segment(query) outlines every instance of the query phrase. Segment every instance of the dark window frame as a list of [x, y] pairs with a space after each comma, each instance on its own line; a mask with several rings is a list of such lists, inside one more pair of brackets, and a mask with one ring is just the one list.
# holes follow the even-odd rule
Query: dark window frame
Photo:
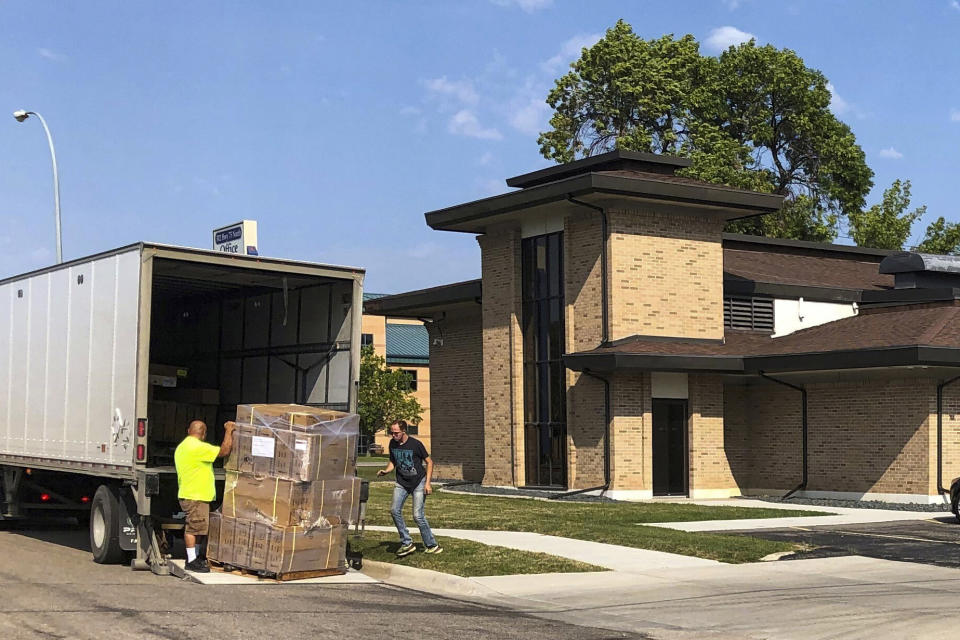
[[372, 346], [374, 342], [374, 334], [370, 333], [361, 333], [361, 346]]
[[417, 391], [418, 387], [418, 380], [417, 371], [414, 369], [400, 369], [410, 377], [410, 381], [408, 387], [409, 391]]
[[562, 361], [565, 333], [564, 313], [565, 303], [564, 280], [563, 231], [522, 239], [521, 244], [521, 290], [522, 294], [521, 329], [523, 344], [523, 389], [526, 484], [530, 486], [566, 487], [567, 481], [566, 371]]

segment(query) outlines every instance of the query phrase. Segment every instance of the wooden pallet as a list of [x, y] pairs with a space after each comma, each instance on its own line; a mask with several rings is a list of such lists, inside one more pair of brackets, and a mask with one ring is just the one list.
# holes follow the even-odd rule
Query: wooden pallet
[[276, 574], [243, 568], [232, 565], [225, 565], [217, 561], [208, 560], [211, 571], [236, 575], [240, 575], [278, 583], [304, 579], [342, 575], [346, 573], [344, 570], [337, 568], [288, 572]]

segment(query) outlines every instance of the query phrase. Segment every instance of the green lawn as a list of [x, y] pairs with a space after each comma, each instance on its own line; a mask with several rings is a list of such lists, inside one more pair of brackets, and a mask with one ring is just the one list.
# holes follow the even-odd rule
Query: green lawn
[[394, 556], [399, 544], [397, 533], [365, 531], [361, 539], [351, 538], [351, 548], [362, 551], [365, 559], [391, 563], [418, 568], [433, 570], [465, 577], [549, 573], [564, 573], [604, 571], [602, 568], [556, 556], [487, 545], [471, 541], [445, 537], [437, 538], [444, 550], [438, 555], [424, 554], [418, 537], [414, 538], [418, 549], [416, 553], [400, 558]]
[[[796, 550], [798, 545], [741, 536], [683, 532], [657, 527], [641, 526], [645, 523], [828, 515], [821, 512], [669, 503], [578, 503], [491, 496], [465, 495], [439, 491], [428, 498], [426, 512], [432, 527], [485, 530], [526, 531], [700, 557], [731, 563], [753, 562], [771, 553]], [[389, 513], [393, 479], [391, 474], [371, 484], [370, 499], [367, 506], [367, 523], [373, 525], [393, 525]], [[377, 469], [368, 467], [373, 474]]]

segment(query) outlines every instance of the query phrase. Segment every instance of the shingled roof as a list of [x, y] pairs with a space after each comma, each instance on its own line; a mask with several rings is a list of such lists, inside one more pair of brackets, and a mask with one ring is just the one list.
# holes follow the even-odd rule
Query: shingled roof
[[570, 354], [564, 357], [565, 364], [575, 370], [610, 370], [628, 368], [747, 372], [765, 370], [810, 370], [822, 368], [849, 368], [887, 366], [960, 364], [960, 305], [953, 302], [871, 309], [856, 316], [805, 329], [777, 338], [755, 333], [727, 330], [724, 340], [696, 340], [633, 336], [593, 350]]

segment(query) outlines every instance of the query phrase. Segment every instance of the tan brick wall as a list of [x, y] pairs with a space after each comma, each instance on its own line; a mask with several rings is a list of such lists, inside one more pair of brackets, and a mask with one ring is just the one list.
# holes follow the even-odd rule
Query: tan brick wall
[[722, 221], [704, 216], [670, 215], [652, 212], [611, 210], [609, 214], [611, 278], [611, 340], [635, 335], [648, 335], [718, 339], [723, 337], [723, 293], [722, 284], [723, 262], [721, 241]]
[[[564, 228], [564, 244], [565, 344], [567, 353], [595, 348], [601, 342], [601, 275], [600, 264], [601, 230], [599, 214], [586, 211], [566, 217]], [[604, 440], [606, 429], [606, 419], [604, 411], [604, 384], [600, 380], [572, 371], [567, 371], [568, 486], [573, 489], [586, 488], [602, 484], [604, 479]]]
[[[935, 432], [936, 426], [935, 381], [928, 379], [865, 380], [837, 383], [808, 384], [808, 491], [931, 495], [935, 493]], [[793, 489], [802, 478], [801, 453], [801, 402], [799, 392], [767, 385], [757, 385], [731, 393], [727, 404], [727, 431], [745, 433], [750, 452], [734, 454], [736, 479], [749, 478], [748, 489]], [[960, 425], [950, 425], [949, 433], [960, 445]], [[745, 474], [739, 465], [750, 467]], [[960, 398], [951, 401], [960, 406]]]
[[[435, 463], [434, 477], [442, 479], [481, 481], [484, 475], [485, 452], [482, 340], [482, 320], [480, 306], [466, 311], [452, 312], [428, 327], [431, 338], [431, 357], [430, 364], [432, 383], [430, 388], [433, 426], [431, 455]], [[435, 339], [442, 337], [442, 345], [435, 343]]]
[[[960, 477], [960, 380], [944, 388], [943, 403], [943, 481], [945, 488], [949, 489], [951, 481], [955, 478]], [[934, 414], [932, 418], [931, 455], [933, 480], [935, 485], [936, 477], [936, 409], [934, 396]]]
[[689, 375], [688, 382], [690, 417], [688, 431], [689, 471], [689, 488], [691, 495], [704, 491], [725, 490], [733, 490], [737, 488], [728, 457], [724, 425], [724, 390], [722, 382], [719, 377], [712, 375]]
[[652, 490], [652, 428], [650, 378], [650, 373], [621, 373], [614, 376], [612, 390], [613, 425], [611, 443], [611, 490]]
[[519, 322], [521, 307], [520, 251], [521, 247], [519, 230], [509, 228], [492, 231], [478, 238], [481, 249], [483, 299], [482, 310], [482, 330], [485, 460], [483, 483], [493, 485], [510, 485], [523, 482], [522, 383], [522, 343]]

